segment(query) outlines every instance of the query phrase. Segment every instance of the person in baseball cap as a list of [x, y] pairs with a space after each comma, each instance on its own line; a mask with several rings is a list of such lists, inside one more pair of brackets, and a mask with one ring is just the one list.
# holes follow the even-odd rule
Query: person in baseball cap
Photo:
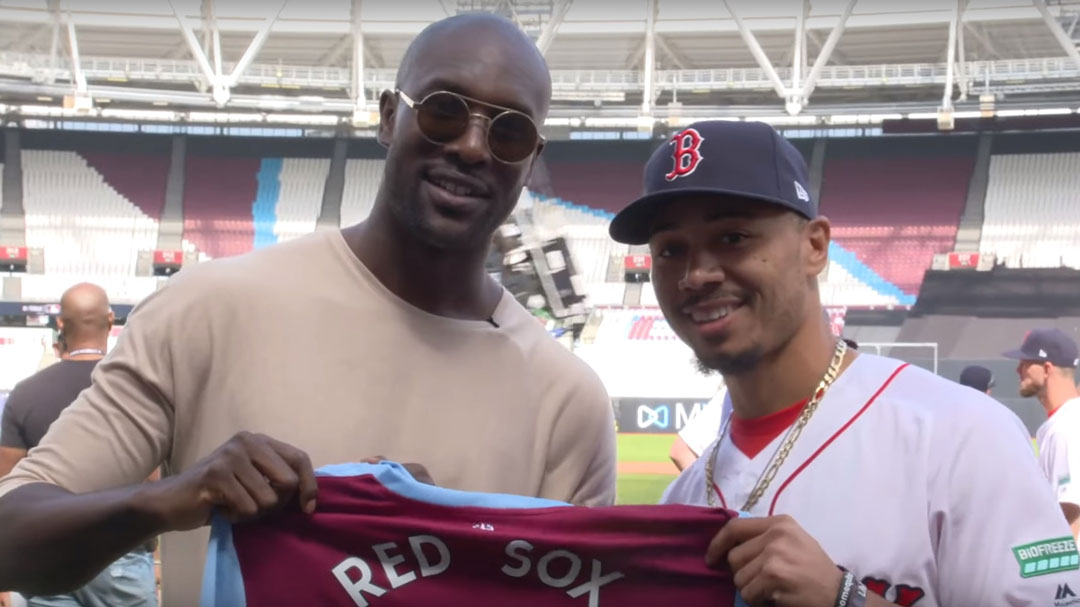
[[[732, 404], [710, 446], [663, 492], [662, 503], [727, 508], [750, 514], [726, 522], [707, 547], [706, 563], [734, 572], [736, 584], [747, 604], [775, 604], [779, 607], [884, 606], [910, 603], [987, 605], [1044, 603], [1069, 574], [1045, 577], [951, 575], [957, 571], [1015, 571], [1014, 547], [1041, 537], [1061, 537], [1068, 531], [1032, 457], [1029, 439], [1015, 415], [989, 397], [896, 359], [853, 351], [841, 336], [834, 335], [823, 311], [817, 278], [829, 262], [830, 226], [811, 195], [806, 163], [798, 151], [766, 123], [703, 121], [679, 131], [655, 150], [644, 170], [644, 193], [615, 217], [608, 230], [617, 242], [648, 245], [652, 256], [651, 286], [672, 331], [691, 348], [703, 371], [721, 372]], [[904, 533], [880, 533], [883, 518]], [[953, 491], [947, 479], [963, 478], [964, 491]], [[879, 581], [883, 571], [888, 578], [870, 591], [862, 580]], [[837, 515], [853, 510], [875, 513], [869, 517]], [[911, 537], [941, 538], [933, 542], [910, 542]], [[1067, 580], [1080, 589], [1080, 571]]]
[[1074, 369], [1080, 365], [1080, 352], [1075, 341], [1061, 330], [1054, 328], [1038, 328], [1028, 332], [1019, 348], [1003, 352], [1004, 357], [1020, 361], [1030, 361], [1036, 363], [1049, 363], [1053, 366], [1064, 369]]
[[815, 219], [819, 209], [808, 193], [809, 179], [805, 161], [799, 151], [767, 124], [750, 122], [707, 121], [698, 123], [682, 131], [650, 158], [645, 170], [644, 195], [633, 202], [616, 215], [609, 228], [610, 235], [618, 242], [638, 245], [648, 243], [657, 212], [668, 202], [689, 196], [716, 196], [763, 202], [794, 213], [806, 219]]
[[995, 383], [994, 377], [992, 373], [988, 368], [978, 365], [967, 365], [961, 372], [959, 379], [959, 383], [985, 393], [989, 395]]
[[1038, 429], [1036, 435], [1040, 465], [1056, 494], [1064, 515], [1072, 530], [1074, 539], [1080, 535], [1080, 460], [1075, 455], [1080, 452], [1080, 393], [1077, 389], [1075, 371], [1080, 364], [1080, 352], [1075, 341], [1062, 330], [1041, 328], [1029, 331], [1019, 348], [1002, 353], [1005, 357], [1020, 361], [1016, 370], [1020, 377], [1020, 396], [1036, 397], [1047, 413], [1047, 419]]

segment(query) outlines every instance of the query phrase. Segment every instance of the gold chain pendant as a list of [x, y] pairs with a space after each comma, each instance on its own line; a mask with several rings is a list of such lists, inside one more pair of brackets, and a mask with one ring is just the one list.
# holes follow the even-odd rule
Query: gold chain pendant
[[[833, 359], [815, 391], [780, 446], [774, 454], [768, 466], [741, 510], [747, 512], [756, 505], [767, 489], [786, 459], [807, 423], [818, 407], [826, 392], [838, 375], [847, 350], [847, 344], [842, 340], [838, 340]], [[711, 453], [706, 463], [705, 489], [709, 506], [714, 508], [716, 499], [716, 490], [713, 485], [715, 461], [721, 445], [730, 425], [733, 412], [728, 417]]]

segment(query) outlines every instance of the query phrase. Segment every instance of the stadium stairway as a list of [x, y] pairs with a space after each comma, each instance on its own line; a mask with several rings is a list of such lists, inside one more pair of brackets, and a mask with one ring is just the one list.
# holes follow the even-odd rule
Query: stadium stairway
[[262, 158], [260, 165], [260, 170], [256, 175], [257, 187], [256, 196], [252, 206], [253, 227], [254, 231], [253, 240], [253, 247], [257, 249], [277, 243], [277, 236], [274, 230], [277, 219], [276, 209], [280, 195], [281, 187], [280, 177], [282, 171], [283, 159], [277, 158]]
[[[896, 285], [888, 281], [859, 259], [857, 255], [835, 242], [830, 242], [829, 249], [829, 260], [838, 265], [857, 282], [867, 287], [875, 293], [890, 299], [892, 303], [903, 305], [913, 305], [916, 299], [915, 295], [907, 294]], [[854, 300], [845, 303], [842, 299], [835, 301], [824, 301], [828, 305], [872, 305], [879, 302], [858, 302]]]

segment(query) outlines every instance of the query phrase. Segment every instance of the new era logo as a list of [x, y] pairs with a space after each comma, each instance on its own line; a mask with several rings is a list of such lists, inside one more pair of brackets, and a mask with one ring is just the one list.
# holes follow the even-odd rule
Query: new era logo
[[810, 197], [808, 193], [802, 185], [798, 181], [794, 181], [794, 185], [797, 198], [804, 201], [808, 202], [810, 201]]

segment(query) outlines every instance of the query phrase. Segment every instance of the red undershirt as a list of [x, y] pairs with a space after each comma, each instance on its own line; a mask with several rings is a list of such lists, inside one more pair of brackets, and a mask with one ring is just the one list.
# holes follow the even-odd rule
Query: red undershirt
[[730, 430], [731, 439], [735, 446], [747, 456], [752, 459], [774, 440], [778, 436], [794, 424], [804, 406], [808, 403], [809, 399], [804, 400], [777, 412], [762, 417], [751, 419], [742, 419], [733, 415]]

